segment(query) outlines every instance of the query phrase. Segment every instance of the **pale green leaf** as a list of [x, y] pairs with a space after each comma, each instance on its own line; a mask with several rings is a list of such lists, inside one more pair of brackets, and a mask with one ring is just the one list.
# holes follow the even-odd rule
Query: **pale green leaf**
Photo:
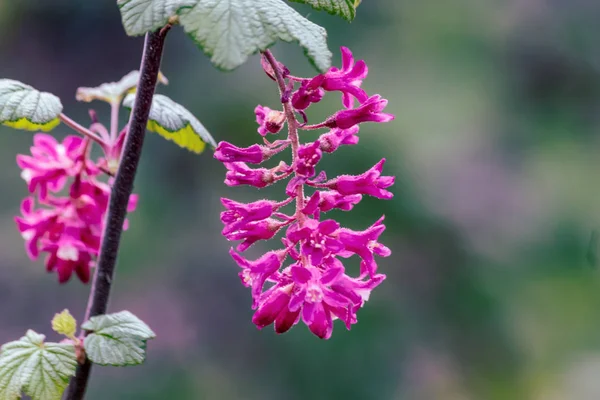
[[62, 103], [59, 98], [52, 94], [39, 91], [30, 86], [15, 80], [7, 79], [0, 79], [0, 123], [17, 129], [50, 131], [60, 123], [59, 116], [63, 109]]
[[87, 357], [96, 364], [117, 366], [136, 365], [142, 363], [145, 358], [146, 341], [155, 337], [155, 333], [141, 320], [127, 310], [117, 313], [93, 317], [82, 325], [82, 328], [92, 332], [84, 339], [84, 346]]
[[[216, 143], [210, 134], [195, 116], [185, 108], [164, 95], [154, 94], [147, 127], [151, 131], [159, 134], [165, 138], [174, 142], [180, 146], [196, 153], [200, 153], [204, 150], [206, 143], [210, 144], [212, 147], [216, 147]], [[128, 108], [132, 108], [135, 100], [135, 95], [130, 94], [123, 100], [123, 105]]]
[[119, 338], [101, 334], [92, 333], [87, 336], [84, 341], [84, 346], [88, 359], [94, 363], [101, 365], [122, 366], [137, 365], [141, 364], [145, 359], [145, 341], [135, 338]]
[[55, 315], [51, 322], [52, 328], [54, 331], [62, 335], [64, 335], [70, 338], [73, 338], [77, 327], [76, 319], [70, 314], [70, 312], [66, 309], [59, 313], [55, 314]]
[[290, 1], [307, 4], [318, 10], [323, 10], [331, 14], [340, 16], [348, 21], [352, 21], [355, 17], [356, 12], [356, 8], [360, 2], [360, 0], [290, 0]]
[[191, 7], [199, 0], [118, 0], [117, 4], [120, 10], [122, 18], [122, 22], [126, 32], [130, 36], [138, 36], [150, 31], [154, 31], [165, 26], [171, 18], [176, 16], [179, 10], [185, 7]]
[[184, 29], [210, 57], [214, 65], [225, 70], [231, 70], [243, 64], [250, 55], [265, 50], [279, 40], [287, 42], [299, 42], [309, 58], [319, 70], [324, 71], [331, 65], [331, 54], [327, 45], [327, 35], [325, 29], [307, 20], [282, 0], [124, 0], [118, 0], [124, 27], [129, 35], [141, 35], [164, 26], [170, 19], [176, 17]]
[[44, 343], [45, 336], [29, 330], [26, 335], [17, 341], [10, 342], [0, 347], [0, 400], [14, 400], [20, 398], [22, 391], [34, 400], [59, 400], [68, 384], [69, 378], [75, 374], [76, 363], [75, 349], [72, 344]]
[[[138, 70], [135, 70], [130, 72], [117, 82], [104, 83], [97, 87], [79, 87], [76, 93], [76, 100], [86, 102], [90, 102], [94, 100], [104, 101], [110, 103], [120, 103], [122, 99], [128, 92], [135, 91], [137, 86], [140, 74]], [[168, 80], [160, 71], [158, 77], [158, 82], [164, 84], [168, 84]]]

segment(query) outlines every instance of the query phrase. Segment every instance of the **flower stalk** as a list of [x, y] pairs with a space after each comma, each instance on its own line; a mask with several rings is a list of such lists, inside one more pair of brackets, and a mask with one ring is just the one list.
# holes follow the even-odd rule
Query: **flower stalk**
[[[270, 51], [266, 50], [263, 54], [269, 63], [274, 73], [279, 89], [286, 119], [288, 127], [288, 135], [291, 145], [293, 164], [298, 159], [299, 143], [298, 128], [299, 124], [295, 116], [291, 101], [290, 96], [285, 96], [286, 90], [286, 85], [283, 77], [281, 68]], [[301, 211], [304, 207], [304, 190], [302, 185], [298, 185], [296, 197], [296, 209]], [[297, 216], [301, 225], [303, 221], [303, 214], [298, 211]], [[298, 176], [297, 171], [294, 176]]]
[[[129, 124], [129, 128], [121, 159], [111, 191], [109, 208], [98, 263], [95, 271], [84, 322], [94, 316], [106, 313], [111, 290], [122, 231], [138, 165], [141, 155], [149, 114], [159, 72], [165, 38], [169, 28], [146, 34], [140, 70], [141, 72], [135, 101]], [[75, 375], [72, 379], [68, 389], [67, 400], [80, 400], [84, 398], [91, 370], [91, 362], [87, 360], [79, 365]]]

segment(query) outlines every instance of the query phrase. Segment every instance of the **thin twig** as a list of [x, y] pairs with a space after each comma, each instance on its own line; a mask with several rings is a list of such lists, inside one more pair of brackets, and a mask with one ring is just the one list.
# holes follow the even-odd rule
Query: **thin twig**
[[106, 145], [106, 143], [96, 134], [90, 130], [81, 125], [63, 113], [58, 116], [62, 122], [69, 127], [82, 135], [91, 139], [101, 145]]
[[[295, 163], [298, 157], [299, 145], [298, 129], [299, 124], [295, 116], [293, 107], [291, 103], [290, 96], [285, 93], [289, 91], [286, 86], [285, 79], [280, 68], [279, 64], [273, 55], [269, 50], [265, 50], [263, 53], [266, 59], [271, 66], [274, 72], [276, 81], [280, 90], [281, 100], [283, 105], [288, 127], [288, 137], [291, 143], [293, 160], [291, 161]], [[304, 208], [304, 190], [303, 185], [298, 185], [298, 192], [296, 198], [296, 204], [297, 216], [301, 226], [303, 222], [304, 216], [300, 211]]]
[[[141, 154], [149, 114], [160, 66], [165, 37], [169, 29], [163, 29], [146, 35], [144, 48], [140, 70], [141, 70], [137, 93], [129, 125], [129, 130], [125, 143], [120, 163], [111, 192], [110, 202], [99, 259], [95, 271], [89, 300], [84, 321], [94, 316], [106, 313], [112, 284], [122, 230], [127, 211], [127, 207], [132, 191], [137, 168]], [[87, 359], [84, 364], [78, 366], [75, 377], [71, 381], [68, 391], [67, 400], [80, 400], [84, 397], [90, 375], [91, 363]]]

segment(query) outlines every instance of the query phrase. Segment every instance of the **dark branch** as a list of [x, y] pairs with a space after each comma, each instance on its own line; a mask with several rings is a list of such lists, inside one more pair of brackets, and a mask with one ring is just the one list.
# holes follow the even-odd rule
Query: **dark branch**
[[[85, 319], [106, 313], [110, 294], [124, 221], [126, 217], [129, 198], [132, 192], [137, 168], [141, 155], [150, 109], [159, 71], [165, 37], [168, 31], [166, 27], [158, 31], [146, 35], [141, 65], [141, 73], [134, 105], [129, 124], [129, 129], [120, 163], [111, 192], [109, 209], [100, 254], [93, 281]], [[84, 397], [91, 369], [91, 363], [87, 359], [84, 364], [78, 366], [75, 377], [71, 381], [68, 390], [67, 400], [80, 400]]]

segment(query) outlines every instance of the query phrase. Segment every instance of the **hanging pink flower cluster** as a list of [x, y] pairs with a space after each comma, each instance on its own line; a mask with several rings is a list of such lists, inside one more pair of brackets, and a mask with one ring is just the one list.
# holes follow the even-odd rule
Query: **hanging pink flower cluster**
[[[125, 135], [125, 129], [112, 143], [107, 140], [102, 147], [106, 157], [94, 162], [90, 159], [91, 141], [78, 136], [68, 136], [60, 143], [50, 135], [39, 133], [34, 136], [34, 144], [31, 148], [31, 155], [17, 155], [17, 163], [22, 170], [21, 176], [27, 184], [29, 190], [34, 196], [25, 198], [21, 205], [22, 216], [15, 218], [17, 226], [25, 241], [27, 254], [33, 261], [39, 257], [40, 252], [47, 253], [45, 264], [48, 271], [57, 273], [59, 282], [63, 283], [69, 280], [74, 271], [83, 283], [89, 282], [90, 270], [98, 256], [110, 194], [110, 185], [97, 180], [101, 173], [113, 174], [112, 167], [120, 155]], [[128, 211], [132, 211], [136, 208], [137, 195], [131, 195]], [[103, 128], [96, 123], [95, 129]]]
[[[263, 69], [279, 86], [283, 109], [278, 111], [259, 105], [255, 111], [260, 135], [277, 134], [287, 122], [288, 138], [240, 148], [226, 142], [219, 143], [214, 157], [223, 162], [227, 170], [225, 183], [230, 186], [247, 185], [262, 188], [290, 177], [283, 201], [261, 200], [245, 204], [222, 198], [226, 210], [220, 216], [225, 226], [222, 233], [229, 240], [241, 241], [236, 250], [243, 252], [257, 241], [271, 239], [284, 228], [283, 249], [268, 252], [256, 260], [248, 260], [232, 249], [229, 253], [242, 269], [239, 274], [244, 285], [251, 288], [254, 312], [253, 321], [259, 329], [273, 324], [277, 333], [285, 333], [301, 319], [316, 336], [327, 339], [331, 336], [335, 319], [342, 319], [348, 330], [357, 320], [356, 313], [368, 299], [371, 291], [385, 279], [385, 275], [379, 274], [374, 256], [388, 257], [391, 250], [378, 241], [385, 228], [382, 217], [366, 230], [356, 231], [342, 227], [334, 219], [322, 219], [322, 214], [333, 209], [350, 210], [366, 195], [389, 200], [393, 195], [386, 189], [394, 183], [394, 176], [381, 176], [385, 158], [361, 175], [344, 175], [328, 180], [323, 170], [317, 175], [316, 168], [324, 153], [333, 153], [342, 145], [358, 144], [359, 124], [363, 122], [389, 122], [394, 116], [383, 112], [387, 102], [378, 95], [369, 96], [360, 86], [367, 73], [367, 66], [362, 60], [355, 63], [351, 51], [342, 47], [342, 69], [333, 68], [311, 79], [295, 77], [267, 51], [262, 56]], [[311, 104], [319, 102], [327, 92], [340, 91], [344, 108], [320, 124], [308, 125], [305, 111]], [[260, 164], [288, 147], [292, 150], [292, 165], [281, 162], [274, 168], [251, 168], [247, 164]], [[340, 258], [348, 258], [356, 254], [361, 260], [359, 276], [353, 277], [348, 275]], [[313, 130], [321, 128], [330, 128], [316, 140], [301, 145], [298, 130]], [[283, 212], [282, 208], [295, 201], [295, 211], [290, 215]], [[296, 114], [302, 115], [303, 123], [297, 121]], [[311, 195], [306, 194], [307, 189], [315, 190]], [[289, 256], [290, 262], [284, 267], [284, 262]]]

